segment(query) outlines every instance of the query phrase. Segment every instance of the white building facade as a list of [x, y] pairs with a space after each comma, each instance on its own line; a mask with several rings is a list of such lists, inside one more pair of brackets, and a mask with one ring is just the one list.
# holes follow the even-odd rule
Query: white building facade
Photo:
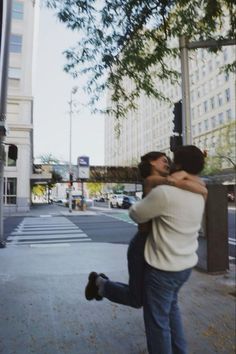
[[[232, 63], [236, 56], [235, 46], [228, 46], [223, 48], [222, 52], [214, 54], [209, 52], [205, 49], [199, 49], [193, 52], [189, 52], [190, 86], [191, 102], [191, 123], [193, 144], [213, 155], [220, 139], [227, 134], [231, 136], [231, 145], [235, 135], [231, 132], [227, 133], [226, 131], [235, 121], [235, 75], [232, 73], [226, 74], [219, 69], [224, 65]], [[138, 109], [128, 113], [126, 119], [121, 120], [121, 132], [118, 139], [114, 128], [116, 124], [114, 117], [107, 117], [105, 123], [105, 164], [119, 166], [132, 165], [136, 165], [139, 160], [141, 155], [153, 150], [157, 150], [165, 152], [170, 156], [170, 136], [173, 135], [173, 113], [174, 103], [181, 99], [181, 85], [173, 86], [170, 82], [157, 82], [157, 86], [161, 92], [173, 102], [172, 105], [166, 102], [148, 98], [143, 94], [138, 101]], [[169, 63], [180, 72], [180, 59], [176, 58]], [[230, 167], [229, 162], [225, 159], [225, 167]], [[127, 88], [130, 83], [127, 82]]]
[[[33, 106], [32, 83], [33, 58], [35, 25], [35, 16], [36, 10], [35, 1], [29, 0], [21, 0], [17, 1], [13, 0], [12, 5], [12, 18], [10, 44], [9, 71], [8, 72], [8, 90], [7, 113], [6, 117], [7, 133], [5, 141], [6, 160], [4, 171], [4, 191], [3, 202], [5, 211], [28, 211], [31, 203], [31, 187], [30, 182], [32, 174], [33, 160]], [[17, 159], [10, 159], [8, 155], [10, 145], [16, 146], [17, 152]]]

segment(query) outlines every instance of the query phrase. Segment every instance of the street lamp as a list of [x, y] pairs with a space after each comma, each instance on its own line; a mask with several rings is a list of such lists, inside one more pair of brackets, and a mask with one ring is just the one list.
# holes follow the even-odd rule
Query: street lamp
[[69, 124], [69, 183], [69, 211], [71, 214], [72, 210], [72, 185], [73, 181], [72, 166], [72, 125], [73, 107], [73, 95], [77, 93], [78, 87], [76, 86], [72, 88], [70, 97], [69, 106], [70, 107], [69, 114], [69, 119], [70, 117]]

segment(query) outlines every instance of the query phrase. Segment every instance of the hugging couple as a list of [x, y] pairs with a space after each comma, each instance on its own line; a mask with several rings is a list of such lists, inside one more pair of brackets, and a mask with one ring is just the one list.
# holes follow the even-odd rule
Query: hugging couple
[[143, 180], [143, 199], [134, 204], [129, 210], [129, 215], [138, 225], [138, 231], [129, 244], [127, 255], [128, 260], [129, 284], [111, 281], [104, 273], [90, 272], [88, 279], [88, 283], [85, 289], [85, 296], [87, 300], [95, 300], [99, 301], [105, 298], [113, 302], [137, 308], [143, 307], [145, 329], [149, 354], [187, 354], [187, 349], [178, 301], [178, 294], [180, 289], [190, 276], [192, 268], [197, 264], [198, 233], [201, 224], [207, 192], [205, 185], [198, 175], [204, 168], [204, 154], [196, 146], [189, 145], [180, 147], [175, 150], [173, 159], [174, 171], [170, 175], [170, 159], [162, 152], [151, 152], [141, 157], [141, 161], [138, 167]]

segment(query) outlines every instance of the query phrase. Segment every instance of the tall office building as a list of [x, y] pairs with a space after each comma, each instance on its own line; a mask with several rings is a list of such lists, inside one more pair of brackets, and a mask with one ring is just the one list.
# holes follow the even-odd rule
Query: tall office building
[[[193, 143], [202, 149], [206, 149], [210, 155], [214, 156], [217, 152], [217, 148], [225, 143], [226, 138], [228, 144], [235, 144], [235, 129], [231, 128], [235, 118], [235, 77], [234, 73], [226, 74], [220, 68], [226, 64], [232, 63], [236, 56], [235, 46], [226, 46], [221, 52], [214, 54], [209, 52], [205, 49], [200, 49], [189, 53], [190, 84], [191, 104], [191, 122]], [[173, 86], [169, 81], [164, 82], [156, 82], [157, 86], [163, 94], [171, 99], [172, 104], [167, 103], [156, 99], [149, 99], [143, 94], [138, 101], [138, 109], [128, 113], [126, 118], [121, 120], [121, 131], [118, 139], [115, 130], [116, 120], [112, 117], [107, 117], [105, 124], [105, 165], [132, 165], [137, 163], [142, 155], [152, 150], [157, 150], [165, 152], [170, 155], [170, 136], [173, 135], [173, 104], [181, 99], [181, 86], [177, 85]], [[171, 60], [169, 64], [180, 70], [180, 60], [177, 58]], [[227, 159], [222, 159], [222, 167], [230, 167], [230, 163]], [[129, 88], [130, 83], [127, 79], [127, 88]]]
[[[7, 135], [5, 141], [6, 160], [4, 171], [4, 188], [3, 201], [5, 211], [25, 211], [29, 210], [31, 201], [31, 189], [30, 182], [32, 174], [33, 160], [33, 107], [32, 84], [33, 59], [36, 11], [36, 2], [31, 0], [13, 0], [12, 5], [12, 18], [10, 42], [10, 50], [8, 80], [8, 93], [6, 123], [7, 125]], [[17, 154], [17, 159], [12, 159], [9, 155], [9, 151], [13, 146]]]

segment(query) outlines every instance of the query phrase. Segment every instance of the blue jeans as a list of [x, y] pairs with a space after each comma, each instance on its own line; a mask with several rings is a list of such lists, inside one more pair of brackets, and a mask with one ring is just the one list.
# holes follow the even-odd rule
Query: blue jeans
[[144, 302], [143, 306], [145, 327], [146, 333], [148, 350], [149, 354], [186, 354], [187, 352], [186, 344], [180, 312], [178, 305], [178, 293], [181, 287], [188, 279], [191, 273], [191, 269], [176, 272], [162, 271], [152, 267], [146, 264], [144, 279]]
[[140, 308], [143, 304], [143, 292], [144, 270], [145, 266], [144, 255], [144, 248], [147, 236], [147, 233], [137, 232], [130, 242], [127, 253], [129, 280], [128, 284], [118, 282], [114, 282], [109, 280], [105, 283], [104, 287], [103, 296], [110, 300], [110, 301], [129, 306], [136, 308]]

